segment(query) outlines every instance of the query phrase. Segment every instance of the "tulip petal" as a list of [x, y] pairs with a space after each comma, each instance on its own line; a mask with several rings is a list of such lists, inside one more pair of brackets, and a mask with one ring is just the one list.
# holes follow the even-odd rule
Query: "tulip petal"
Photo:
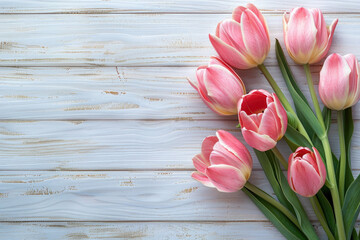
[[262, 92], [258, 90], [254, 91], [252, 91], [249, 93], [243, 96], [241, 102], [239, 102], [239, 107], [238, 111], [243, 111], [248, 115], [260, 113], [267, 107], [267, 103], [266, 101], [267, 95], [266, 95]]
[[245, 184], [247, 180], [244, 176], [241, 170], [238, 169], [232, 166], [224, 165], [213, 165], [215, 166], [211, 166], [206, 169], [206, 174], [213, 185], [221, 192], [235, 192], [241, 189]]
[[194, 179], [200, 182], [204, 185], [208, 187], [210, 187], [215, 188], [215, 187], [205, 174], [203, 174], [199, 172], [193, 172], [191, 175], [193, 179]]
[[328, 31], [328, 40], [325, 42], [327, 43], [325, 47], [322, 49], [320, 49], [319, 53], [312, 55], [317, 55], [316, 57], [314, 56], [309, 62], [309, 64], [311, 64], [319, 62], [328, 52], [332, 43], [332, 41], [335, 29], [338, 22], [338, 19], [335, 19], [332, 23]]
[[264, 112], [258, 131], [259, 134], [266, 135], [275, 140], [278, 140], [279, 136], [281, 132], [281, 123], [279, 118], [277, 115], [276, 108], [274, 103], [270, 103], [272, 104], [268, 105]]
[[254, 13], [250, 10], [246, 10], [242, 15], [240, 25], [241, 23], [241, 30], [243, 38], [244, 44], [249, 55], [257, 65], [262, 64], [266, 57], [270, 48], [270, 42], [268, 34], [265, 26], [263, 26], [261, 22]]
[[318, 171], [320, 175], [321, 180], [322, 178], [322, 183], [325, 184], [327, 172], [326, 174], [326, 168], [324, 162], [321, 157], [320, 153], [318, 151], [315, 147], [312, 147], [313, 151], [317, 164]]
[[215, 136], [209, 136], [205, 138], [202, 143], [201, 150], [202, 154], [207, 161], [207, 162], [210, 166], [209, 158], [214, 146], [218, 141], [218, 138]]
[[231, 112], [237, 113], [237, 103], [240, 97], [245, 94], [243, 86], [240, 82], [241, 80], [235, 76], [229, 73], [227, 69], [219, 65], [212, 65], [207, 68], [205, 75], [205, 83], [209, 98], [211, 98], [212, 102], [221, 106]]
[[245, 128], [242, 128], [242, 134], [246, 142], [252, 147], [260, 151], [266, 151], [271, 149], [276, 146], [276, 144], [277, 142], [266, 135], [262, 135], [253, 131], [249, 130]]
[[219, 140], [219, 143], [235, 156], [236, 156], [238, 161], [240, 161], [244, 163], [251, 168], [252, 168], [252, 159], [250, 153], [246, 147], [236, 138], [230, 133], [226, 131], [222, 130], [217, 130], [216, 134]]
[[[249, 117], [244, 111], [241, 111], [239, 114], [239, 119], [241, 127], [245, 127], [249, 130], [251, 130], [257, 132], [258, 130], [259, 123], [256, 122], [258, 121], [254, 121], [253, 118]], [[250, 115], [253, 116], [255, 115]]]
[[315, 46], [317, 30], [315, 26], [313, 16], [309, 10], [301, 7], [302, 8], [296, 8], [291, 12], [289, 20], [286, 27], [285, 38], [286, 46], [293, 60], [300, 64], [305, 64], [309, 62], [313, 50]]
[[325, 105], [331, 109], [338, 110], [343, 110], [348, 96], [349, 90], [349, 85], [348, 83], [351, 70], [344, 57], [338, 54], [332, 54], [326, 59], [322, 68], [320, 72], [319, 91], [320, 97]]
[[240, 6], [236, 7], [233, 11], [232, 15], [232, 19], [239, 23], [241, 20], [241, 16], [246, 9], [246, 8], [242, 6]]
[[280, 119], [281, 125], [281, 137], [284, 136], [287, 128], [288, 120], [286, 111], [282, 105], [276, 94], [275, 93], [271, 95], [274, 101], [276, 109], [277, 115]]
[[323, 185], [324, 183], [317, 172], [316, 172], [314, 168], [308, 161], [302, 160], [297, 160], [292, 163], [290, 171], [290, 178], [291, 184], [290, 184], [293, 190], [299, 194], [305, 197], [310, 197], [315, 195], [320, 189]]
[[204, 154], [198, 154], [194, 156], [192, 160], [193, 162], [193, 164], [197, 171], [202, 172], [200, 173], [205, 173], [205, 169], [210, 165], [209, 159], [207, 159], [202, 155]]
[[249, 59], [248, 59], [244, 56], [237, 50], [233, 47], [227, 44], [219, 38], [210, 34], [209, 37], [210, 41], [212, 45], [216, 51], [224, 61], [233, 67], [240, 69], [248, 69], [257, 66], [257, 64], [251, 61], [253, 60]]
[[[263, 15], [261, 13], [256, 7], [256, 6], [250, 3], [245, 6], [254, 13], [260, 21], [262, 25], [266, 31], [266, 34], [269, 35], [268, 32], [267, 24], [265, 19]], [[270, 39], [268, 40], [270, 41]], [[270, 44], [270, 42], [268, 43]]]
[[314, 21], [315, 26], [317, 30], [316, 37], [316, 48], [314, 49], [313, 56], [319, 53], [319, 50], [323, 50], [326, 46], [328, 41], [328, 32], [325, 20], [320, 10], [315, 8], [316, 9], [310, 9], [311, 14], [312, 13]]
[[356, 57], [352, 54], [348, 54], [344, 56], [344, 57], [348, 64], [351, 70], [351, 72], [349, 76], [349, 91], [347, 99], [347, 101], [344, 108], [347, 108], [352, 106], [358, 102], [360, 97], [360, 85], [359, 80], [360, 82], [359, 69], [359, 64]]

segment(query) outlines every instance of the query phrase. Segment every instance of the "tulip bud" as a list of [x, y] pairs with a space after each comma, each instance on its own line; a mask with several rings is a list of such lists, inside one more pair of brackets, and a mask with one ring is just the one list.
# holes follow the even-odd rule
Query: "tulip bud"
[[276, 146], [277, 142], [284, 136], [287, 126], [287, 116], [286, 112], [275, 93], [271, 94], [264, 90], [254, 90], [240, 98], [238, 105], [238, 115], [242, 133], [245, 140], [250, 146], [260, 151], [266, 151], [271, 149]]
[[319, 90], [319, 94], [321, 99], [325, 106], [331, 109], [336, 110], [341, 110], [345, 109], [354, 105], [359, 101], [360, 97], [360, 79], [359, 64], [355, 56], [351, 54], [348, 54], [344, 56], [337, 54], [332, 54], [326, 59], [320, 72]]
[[253, 4], [249, 4], [245, 7], [240, 6], [234, 9], [232, 19], [227, 19], [219, 23], [216, 30], [216, 36], [209, 35], [210, 40], [217, 53], [218, 53], [223, 60], [233, 67], [240, 69], [247, 69], [255, 67], [263, 63], [270, 49], [270, 39], [265, 19], [258, 9]]
[[290, 13], [290, 15], [286, 13], [283, 16], [284, 39], [287, 50], [291, 58], [298, 64], [311, 64], [320, 61], [327, 53], [330, 47], [335, 29], [339, 19], [334, 20], [330, 27], [327, 27], [323, 16], [319, 9], [308, 9], [301, 7], [293, 9]]
[[202, 145], [202, 153], [196, 155], [193, 159], [193, 163], [197, 171], [192, 173], [192, 177], [206, 186], [215, 188], [221, 192], [235, 192], [241, 189], [245, 185], [251, 174], [252, 166], [252, 159], [250, 154], [246, 147], [230, 133], [222, 130], [218, 130], [215, 136], [211, 136], [204, 139]]
[[325, 166], [317, 149], [313, 147], [313, 153], [309, 148], [303, 147], [299, 147], [295, 152], [291, 154], [289, 158], [288, 175], [288, 182], [293, 191], [305, 197], [311, 197], [315, 195], [322, 187], [325, 183], [326, 179], [326, 171]]
[[197, 83], [192, 82], [188, 79], [189, 83], [197, 90], [204, 103], [209, 107], [215, 112], [221, 115], [237, 115], [237, 103], [240, 98], [246, 93], [245, 86], [243, 82], [233, 69], [220, 59], [213, 56], [207, 66], [201, 66], [197, 69], [196, 73], [197, 79]]

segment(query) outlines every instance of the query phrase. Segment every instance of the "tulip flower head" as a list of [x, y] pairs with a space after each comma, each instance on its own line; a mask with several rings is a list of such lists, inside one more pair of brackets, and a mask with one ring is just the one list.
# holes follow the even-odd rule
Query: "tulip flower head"
[[209, 107], [215, 112], [221, 115], [237, 115], [237, 103], [242, 96], [242, 95], [246, 93], [245, 86], [243, 82], [233, 69], [220, 59], [213, 56], [207, 66], [200, 66], [196, 72], [197, 82], [193, 82], [188, 79], [189, 83], [197, 90], [204, 103]]
[[193, 159], [193, 163], [197, 171], [192, 173], [192, 177], [206, 186], [215, 188], [221, 192], [235, 192], [241, 189], [246, 183], [250, 176], [252, 168], [252, 159], [250, 154], [246, 147], [230, 133], [222, 130], [218, 130], [215, 136], [210, 136], [204, 139], [202, 145], [202, 153], [196, 155]]
[[336, 110], [341, 110], [345, 109], [354, 105], [359, 101], [360, 97], [360, 79], [359, 64], [355, 56], [351, 54], [348, 54], [344, 56], [337, 54], [331, 54], [325, 61], [320, 73], [319, 90], [319, 94], [321, 99], [325, 106], [331, 109]]
[[263, 16], [257, 8], [252, 4], [248, 4], [246, 7], [240, 6], [234, 9], [232, 19], [226, 19], [219, 23], [217, 27], [215, 36], [210, 34], [209, 38], [216, 51], [224, 61], [233, 67], [240, 69], [247, 69], [255, 67], [263, 63], [270, 49], [270, 38], [266, 22]]
[[299, 7], [292, 10], [289, 14], [285, 13], [283, 17], [284, 39], [287, 50], [291, 58], [298, 64], [311, 64], [320, 61], [327, 53], [331, 45], [333, 36], [338, 19], [335, 19], [329, 27], [327, 27], [323, 16], [319, 9], [308, 9], [301, 7]]
[[287, 126], [287, 116], [286, 112], [275, 93], [271, 94], [264, 90], [254, 90], [240, 98], [238, 105], [238, 115], [242, 133], [245, 140], [250, 146], [260, 151], [266, 151], [271, 149], [276, 146], [277, 142], [284, 136]]
[[309, 148], [303, 147], [299, 147], [295, 152], [291, 154], [289, 158], [288, 175], [288, 182], [293, 191], [305, 197], [312, 197], [322, 188], [325, 183], [326, 179], [326, 171], [325, 166], [317, 149], [313, 147], [313, 152]]

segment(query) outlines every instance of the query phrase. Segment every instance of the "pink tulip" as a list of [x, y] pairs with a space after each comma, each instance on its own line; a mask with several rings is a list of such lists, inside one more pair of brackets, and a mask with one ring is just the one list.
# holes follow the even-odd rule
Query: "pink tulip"
[[264, 90], [254, 90], [240, 98], [238, 105], [238, 115], [242, 133], [245, 140], [250, 146], [260, 151], [266, 151], [271, 149], [276, 146], [277, 142], [284, 136], [287, 126], [287, 116], [286, 112], [275, 93], [271, 94]]
[[283, 17], [284, 39], [287, 50], [292, 59], [299, 64], [310, 64], [318, 62], [325, 56], [330, 48], [335, 28], [338, 22], [338, 18], [334, 20], [330, 27], [327, 27], [323, 16], [319, 9], [308, 9], [301, 7], [299, 7], [292, 10], [289, 14], [285, 13]]
[[288, 175], [288, 180], [289, 184], [293, 191], [305, 197], [311, 197], [315, 195], [322, 187], [325, 183], [326, 179], [326, 171], [325, 166], [317, 149], [313, 147], [313, 153], [309, 148], [303, 147], [299, 147], [295, 152], [291, 154], [289, 158]]
[[265, 19], [258, 9], [253, 4], [249, 4], [245, 7], [240, 6], [234, 9], [232, 19], [226, 19], [219, 23], [216, 30], [216, 36], [209, 35], [210, 41], [217, 52], [223, 60], [233, 67], [240, 69], [247, 69], [255, 67], [263, 63], [270, 49], [270, 41], [269, 34]]
[[233, 69], [220, 59], [213, 56], [207, 66], [201, 66], [197, 69], [196, 73], [197, 79], [197, 83], [193, 82], [188, 79], [189, 83], [197, 90], [200, 96], [204, 102], [209, 107], [215, 112], [221, 115], [237, 115], [237, 103], [240, 98], [246, 93], [245, 86], [243, 82]]
[[325, 61], [320, 73], [319, 90], [319, 94], [322, 101], [328, 108], [335, 110], [341, 110], [345, 109], [354, 105], [359, 101], [360, 97], [360, 83], [359, 64], [355, 56], [351, 54], [348, 54], [344, 56], [337, 54], [331, 54]]
[[252, 168], [252, 159], [250, 154], [246, 147], [230, 133], [222, 130], [218, 130], [215, 136], [210, 136], [204, 139], [202, 145], [202, 153], [196, 155], [193, 159], [193, 163], [197, 171], [192, 173], [192, 177], [206, 186], [215, 188], [221, 192], [235, 192], [241, 189], [246, 183], [250, 176]]

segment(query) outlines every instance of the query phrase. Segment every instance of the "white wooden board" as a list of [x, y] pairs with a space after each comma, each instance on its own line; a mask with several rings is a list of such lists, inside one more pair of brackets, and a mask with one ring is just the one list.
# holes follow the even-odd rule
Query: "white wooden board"
[[[206, 136], [215, 135], [215, 130], [222, 129], [232, 132], [239, 140], [245, 144], [238, 129], [235, 128], [237, 121], [178, 121], [174, 120], [152, 121], [135, 121], [131, 120], [115, 121], [109, 121], [0, 121], [0, 170], [21, 170], [25, 171], [34, 170], [150, 170], [190, 170], [194, 169], [191, 158], [196, 154], [200, 152], [201, 142]], [[352, 169], [360, 169], [360, 137], [359, 132], [360, 122], [356, 120], [354, 138], [352, 145]], [[335, 154], [339, 157], [339, 147], [337, 133], [337, 126], [333, 122], [330, 132], [330, 140]], [[284, 142], [280, 142], [278, 146], [286, 158], [290, 155], [290, 150]], [[261, 169], [256, 157], [248, 146], [254, 159], [254, 169]]]
[[[0, 23], [2, 27], [0, 34], [0, 66], [195, 66], [205, 63], [210, 55], [215, 54], [208, 39], [208, 33], [214, 33], [217, 23], [223, 19], [231, 17], [231, 14], [81, 14], [77, 15], [71, 14], [42, 14], [8, 15], [0, 15]], [[329, 25], [336, 17], [340, 19], [335, 34], [333, 44], [330, 51], [344, 54], [350, 52], [360, 56], [358, 45], [360, 38], [360, 25], [357, 15], [341, 14], [330, 14], [325, 16]], [[266, 18], [271, 33], [272, 45], [274, 45], [274, 39], [278, 38], [281, 42], [283, 37], [282, 14], [268, 14]], [[265, 63], [269, 65], [276, 65], [276, 60], [273, 47]]]
[[[103, 67], [99, 68], [89, 67], [51, 67], [47, 68], [37, 67], [16, 68], [10, 67], [0, 68], [1, 77], [0, 86], [0, 119], [25, 120], [78, 120], [91, 119], [95, 120], [112, 119], [139, 119], [200, 120], [207, 119], [235, 120], [237, 117], [226, 117], [220, 116], [211, 111], [202, 101], [195, 90], [190, 85], [186, 79], [188, 77], [195, 79], [195, 72], [196, 68], [192, 67], [179, 68], [171, 67], [162, 68], [158, 67]], [[271, 88], [264, 77], [257, 68], [247, 71], [239, 71], [248, 91], [262, 88], [272, 92]], [[310, 99], [303, 68], [298, 66], [293, 66], [294, 73], [302, 90], [307, 98]], [[278, 68], [274, 66], [268, 69], [290, 100], [286, 85]], [[314, 81], [317, 85], [320, 67], [312, 67]], [[359, 105], [354, 108], [354, 119], [360, 119]]]
[[[111, 13], [152, 13], [167, 12], [177, 13], [186, 12], [201, 13], [206, 12], [216, 13], [223, 12], [231, 12], [233, 8], [241, 4], [247, 3], [235, 0], [229, 0], [225, 1], [219, 0], [199, 0], [195, 2], [190, 0], [178, 1], [180, 0], [138, 0], [134, 1], [116, 0], [84, 0], [80, 1], [64, 0], [60, 2], [55, 0], [41, 1], [43, 0], [34, 0], [30, 1], [22, 0], [3, 0], [1, 3], [1, 13], [11, 14], [14, 13], [75, 13], [87, 14], [92, 13], [106, 14]], [[300, 2], [296, 1], [268, 0], [250, 0], [246, 2], [250, 2], [255, 4], [266, 13], [269, 12], [282, 12], [291, 9], [300, 4], [305, 7], [316, 7], [321, 9], [325, 12], [333, 13], [346, 12], [354, 13], [355, 12], [360, 12], [360, 6], [358, 1], [354, 0], [339, 1], [333, 0], [319, 0], [315, 1], [309, 0], [304, 0]]]
[[[216, 115], [207, 108], [186, 81], [186, 77], [193, 78], [196, 67], [207, 62], [208, 57], [214, 53], [206, 35], [214, 32], [217, 22], [230, 16], [232, 8], [243, 3], [238, 1], [200, 0], [196, 2], [188, 0], [148, 0], [126, 1], [121, 0], [43, 1], [5, 0], [0, 3], [0, 172], [0, 239], [226, 239], [283, 239], [278, 232], [242, 193], [223, 194], [203, 186], [190, 178], [192, 168], [191, 157], [199, 151], [202, 139], [221, 128], [232, 131], [241, 140], [240, 133], [235, 129], [236, 117], [225, 118]], [[353, 53], [360, 57], [360, 20], [360, 3], [355, 0], [342, 1], [326, 0], [283, 1], [257, 0], [253, 2], [262, 10], [268, 22], [272, 40], [278, 37], [282, 44], [282, 13], [298, 5], [322, 8], [328, 24], [336, 17], [340, 19], [330, 52]], [[270, 90], [259, 70], [239, 71], [248, 90], [259, 88]], [[352, 150], [355, 175], [360, 168], [358, 135], [360, 112], [357, 106], [354, 110], [355, 132]], [[272, 48], [266, 63], [281, 88], [285, 89]], [[251, 181], [271, 192], [256, 159]], [[301, 88], [309, 98], [302, 67], [292, 66]], [[336, 127], [333, 122], [330, 141], [338, 155]], [[312, 68], [315, 83], [318, 82], [319, 65]], [[288, 154], [285, 144], [278, 146]], [[319, 230], [319, 223], [314, 221], [315, 228]], [[320, 230], [320, 235], [324, 240], [325, 234]], [[311, 220], [315, 215], [310, 211]]]
[[[266, 219], [253, 203], [241, 192], [223, 194], [214, 189], [207, 188], [192, 179], [189, 171], [154, 171], [150, 172], [124, 171], [83, 171], [79, 172], [57, 171], [33, 171], [29, 172], [15, 171], [1, 171], [0, 176], [0, 221], [249, 221], [265, 221]], [[271, 194], [271, 189], [262, 171], [253, 171], [250, 181]], [[310, 210], [312, 205], [304, 198], [305, 208]], [[315, 216], [313, 212], [309, 210], [309, 217], [314, 220]]]

